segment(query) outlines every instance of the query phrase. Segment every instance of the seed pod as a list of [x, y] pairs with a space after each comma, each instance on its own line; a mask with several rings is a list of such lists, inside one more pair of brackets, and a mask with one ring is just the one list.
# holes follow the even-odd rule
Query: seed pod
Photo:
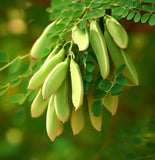
[[114, 96], [112, 96], [109, 92], [103, 99], [103, 103], [106, 109], [111, 112], [112, 115], [116, 115], [115, 114], [117, 110], [118, 104], [118, 95]]
[[76, 111], [83, 103], [83, 99], [84, 91], [82, 77], [81, 72], [79, 66], [75, 61], [76, 60], [71, 59], [70, 66], [71, 77], [72, 93], [72, 102], [75, 108]]
[[124, 76], [128, 79], [129, 83], [126, 85], [137, 85], [139, 84], [138, 79], [137, 73], [131, 60], [128, 54], [125, 53], [125, 50], [120, 49], [115, 43], [112, 38], [110, 34], [108, 32], [106, 28], [105, 31], [105, 36], [108, 47], [110, 54], [111, 57], [115, 66], [117, 67], [115, 68], [118, 68], [123, 64], [127, 65], [125, 66], [125, 70], [123, 72]]
[[68, 79], [69, 78], [65, 79], [63, 83], [60, 87], [58, 91], [56, 92], [54, 100], [55, 105], [55, 109], [58, 119], [64, 123], [65, 122], [68, 120], [70, 112], [68, 100]]
[[43, 99], [41, 89], [40, 89], [37, 95], [33, 101], [31, 107], [31, 116], [34, 118], [36, 118], [42, 115], [44, 112], [48, 104], [48, 100], [49, 102], [48, 98], [46, 101], [43, 101]]
[[79, 51], [83, 51], [87, 49], [89, 45], [89, 38], [88, 34], [87, 27], [85, 27], [85, 30], [81, 29], [77, 26], [74, 26], [72, 30], [72, 36], [74, 43], [78, 45], [79, 49]]
[[56, 65], [63, 61], [65, 56], [65, 51], [63, 47], [58, 53], [58, 54], [53, 57], [40, 68], [40, 70], [35, 73], [32, 77], [29, 82], [28, 89], [32, 90], [36, 90], [42, 85], [46, 78]]
[[46, 49], [50, 49], [51, 48], [51, 44], [49, 34], [53, 34], [51, 35], [54, 36], [60, 31], [56, 30], [56, 21], [53, 22], [47, 26], [41, 35], [36, 41], [32, 47], [31, 51], [30, 54], [31, 52], [31, 57], [34, 59], [41, 59], [42, 55], [43, 55]]
[[109, 60], [107, 49], [106, 43], [100, 27], [97, 21], [98, 20], [93, 20], [92, 22], [91, 20], [90, 27], [90, 42], [95, 54], [98, 61], [99, 66], [102, 77], [105, 79], [108, 77], [110, 69]]
[[94, 89], [90, 88], [87, 93], [88, 107], [89, 113], [89, 117], [92, 125], [97, 131], [101, 131], [102, 123], [102, 112], [99, 117], [94, 116], [93, 112], [91, 111], [91, 107], [94, 102], [95, 101], [97, 100], [93, 98], [93, 93]]
[[119, 47], [123, 49], [127, 48], [128, 44], [128, 36], [125, 30], [119, 22], [112, 17], [107, 15], [105, 16], [104, 17], [104, 21], [105, 19], [106, 26], [110, 34], [115, 42]]
[[49, 52], [49, 54], [43, 65], [44, 65], [52, 58], [58, 53], [60, 49], [60, 45], [59, 45], [55, 46], [55, 47], [51, 52], [50, 54]]
[[50, 98], [47, 111], [46, 122], [46, 130], [48, 135], [52, 142], [53, 141], [54, 141], [56, 137], [60, 135], [63, 131], [63, 126], [62, 122], [58, 120], [55, 110], [54, 101], [54, 96], [53, 94]]
[[69, 58], [68, 58], [63, 62], [59, 63], [51, 72], [47, 77], [43, 85], [42, 91], [43, 99], [46, 100], [50, 95], [54, 93], [59, 89], [63, 82], [66, 78], [68, 71], [69, 62]]
[[75, 111], [75, 108], [72, 108], [71, 119], [71, 127], [73, 132], [73, 136], [74, 135], [80, 134], [78, 133], [84, 128], [85, 120], [85, 111], [86, 107], [87, 103], [86, 105], [86, 99], [83, 104], [79, 109]]

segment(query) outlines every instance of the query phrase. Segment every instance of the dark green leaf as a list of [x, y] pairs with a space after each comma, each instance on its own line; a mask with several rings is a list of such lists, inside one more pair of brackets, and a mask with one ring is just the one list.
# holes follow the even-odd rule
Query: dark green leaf
[[79, 27], [81, 28], [79, 29], [84, 29], [86, 26], [86, 21], [81, 21]]
[[121, 85], [117, 84], [115, 84], [111, 89], [110, 91], [111, 95], [117, 95], [121, 93], [123, 89], [123, 87]]
[[140, 21], [141, 15], [139, 12], [137, 12], [134, 18], [134, 22], [136, 22], [136, 23]]
[[155, 15], [152, 15], [149, 20], [149, 25], [151, 26], [155, 25]]
[[123, 14], [124, 8], [120, 7], [117, 7], [112, 10], [112, 14], [115, 15], [119, 16]]
[[11, 75], [10, 80], [10, 82], [16, 81], [19, 77], [19, 73], [14, 73], [16, 74]]
[[67, 18], [71, 17], [74, 11], [64, 11], [63, 13], [62, 11], [62, 16]]
[[129, 9], [125, 9], [123, 12], [121, 17], [123, 18], [127, 16], [129, 12]]
[[130, 20], [134, 17], [135, 13], [136, 12], [130, 12], [127, 17], [127, 20]]
[[120, 75], [124, 70], [125, 68], [125, 64], [123, 64], [117, 69], [116, 73], [116, 77]]
[[99, 90], [95, 90], [93, 94], [93, 97], [96, 99], [102, 99], [106, 94], [106, 92], [102, 90], [98, 89]]
[[86, 66], [86, 68], [88, 72], [92, 72], [94, 70], [95, 66], [94, 62], [92, 61], [87, 61]]
[[91, 82], [93, 77], [92, 73], [88, 72], [86, 72], [84, 78], [87, 82]]
[[14, 87], [18, 86], [21, 82], [22, 81], [21, 78], [18, 78], [18, 79], [12, 82], [10, 86], [13, 87]]
[[102, 80], [99, 85], [99, 88], [104, 91], [105, 91], [105, 92], [109, 90], [112, 84], [111, 81], [107, 80]]
[[17, 94], [15, 95], [10, 98], [10, 102], [13, 103], [20, 103], [24, 98], [25, 100], [25, 95], [23, 94]]
[[150, 13], [145, 13], [147, 14], [143, 14], [141, 18], [141, 22], [143, 23], [146, 23], [149, 18], [151, 15]]
[[133, 6], [133, 1], [131, 0], [127, 0], [127, 3], [126, 4], [128, 8], [132, 8]]
[[76, 11], [74, 12], [73, 12], [72, 16], [73, 18], [78, 17], [83, 13], [80, 11]]
[[11, 65], [9, 69], [10, 73], [14, 73], [19, 69], [21, 62], [21, 60], [19, 56]]
[[100, 117], [102, 106], [103, 106], [102, 101], [96, 101], [92, 104], [91, 109], [92, 113], [93, 111], [94, 116], [98, 117], [99, 115]]
[[116, 78], [116, 82], [121, 85], [126, 85], [128, 81], [127, 80], [125, 76], [121, 74], [122, 75], [120, 75]]
[[6, 53], [7, 52], [1, 51], [0, 52], [0, 62], [8, 62], [8, 57]]
[[155, 10], [149, 5], [142, 5], [142, 8], [147, 11], [149, 12], [153, 12]]
[[7, 87], [0, 89], [0, 96], [7, 92], [7, 91], [9, 87], [7, 85]]
[[52, 6], [55, 7], [56, 7], [60, 6], [63, 2], [63, 0], [53, 0], [52, 2]]
[[154, 3], [155, 5], [155, 0], [143, 0], [143, 2], [150, 3]]

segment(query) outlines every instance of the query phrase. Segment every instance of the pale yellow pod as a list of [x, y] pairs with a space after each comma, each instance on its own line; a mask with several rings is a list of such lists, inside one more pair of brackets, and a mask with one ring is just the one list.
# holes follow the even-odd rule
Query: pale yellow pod
[[70, 113], [70, 109], [68, 99], [69, 98], [68, 95], [68, 79], [69, 78], [65, 79], [63, 83], [59, 89], [55, 94], [54, 101], [55, 105], [55, 109], [58, 119], [64, 123], [64, 122], [68, 121]]
[[82, 106], [77, 110], [74, 109], [76, 108], [72, 108], [71, 119], [70, 118], [71, 123], [71, 127], [73, 132], [73, 135], [75, 135], [79, 134], [82, 129], [84, 128], [85, 122], [85, 115], [86, 103], [84, 102]]
[[52, 142], [54, 141], [56, 137], [62, 134], [63, 130], [63, 124], [62, 122], [58, 120], [55, 110], [54, 101], [54, 96], [53, 94], [50, 98], [47, 111], [46, 120], [46, 130], [48, 135]]
[[118, 95], [114, 96], [112, 96], [109, 92], [103, 99], [103, 103], [106, 109], [110, 112], [111, 112], [112, 115], [115, 115], [118, 107]]
[[41, 89], [40, 89], [37, 95], [33, 101], [31, 107], [31, 116], [34, 118], [36, 118], [42, 115], [44, 112], [48, 104], [49, 99], [48, 99], [45, 101], [43, 100], [42, 93]]
[[55, 21], [51, 23], [45, 28], [45, 29], [41, 35], [36, 41], [32, 47], [31, 51], [30, 53], [32, 58], [35, 59], [41, 59], [42, 57], [42, 56], [46, 50], [46, 49], [50, 49], [52, 45], [51, 46], [52, 42], [51, 43], [50, 38], [49, 34], [53, 34], [51, 35], [54, 36], [60, 31], [56, 30], [56, 21]]
[[72, 36], [74, 43], [78, 45], [79, 49], [79, 51], [83, 51], [87, 49], [89, 45], [89, 37], [87, 27], [84, 28], [86, 29], [81, 29], [77, 26], [74, 26], [72, 29]]
[[89, 113], [89, 117], [92, 125], [97, 131], [101, 131], [102, 123], [102, 112], [99, 117], [94, 116], [93, 112], [91, 111], [91, 107], [94, 102], [95, 101], [97, 100], [93, 98], [93, 93], [94, 89], [90, 88], [87, 93], [88, 107]]
[[75, 108], [76, 111], [83, 103], [84, 90], [82, 76], [79, 66], [75, 61], [74, 59], [71, 59], [70, 66], [71, 78], [72, 94], [72, 102]]

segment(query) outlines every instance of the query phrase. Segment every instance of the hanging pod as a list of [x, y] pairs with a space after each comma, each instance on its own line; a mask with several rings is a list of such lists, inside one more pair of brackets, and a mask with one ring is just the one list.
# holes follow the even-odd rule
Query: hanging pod
[[58, 64], [57, 64], [47, 77], [44, 82], [42, 89], [42, 91], [43, 99], [45, 100], [51, 95], [57, 91], [60, 87], [65, 79], [66, 79], [68, 71], [69, 63], [69, 57], [67, 57], [65, 61]]
[[79, 51], [83, 51], [87, 49], [89, 45], [89, 37], [87, 27], [84, 28], [86, 29], [80, 29], [77, 25], [73, 27], [72, 30], [72, 36], [74, 43], [78, 45], [79, 49]]
[[70, 65], [71, 80], [72, 92], [72, 102], [75, 108], [76, 111], [83, 103], [84, 90], [83, 85], [82, 75], [78, 64], [76, 63], [74, 59], [71, 58]]
[[123, 72], [124, 75], [128, 80], [129, 81], [127, 85], [131, 86], [135, 86], [139, 85], [139, 83], [137, 73], [134, 66], [132, 61], [127, 53], [124, 52], [126, 51], [118, 47], [115, 43], [113, 39], [105, 27], [105, 36], [107, 44], [110, 54], [111, 57], [113, 62], [116, 67], [117, 68], [118, 68], [123, 64], [125, 64], [125, 68]]
[[46, 101], [43, 100], [42, 93], [41, 89], [40, 89], [37, 95], [33, 101], [31, 105], [31, 116], [34, 118], [36, 118], [42, 115], [44, 112], [48, 104], [48, 100], [49, 102], [48, 98]]
[[38, 60], [36, 59], [41, 59], [42, 57], [42, 56], [46, 50], [46, 49], [50, 49], [51, 47], [52, 42], [50, 40], [50, 35], [49, 37], [50, 33], [52, 36], [58, 35], [56, 34], [60, 31], [56, 30], [56, 21], [53, 22], [46, 27], [41, 35], [36, 41], [32, 47], [31, 51], [30, 52], [32, 58]]
[[[56, 55], [52, 57], [37, 71], [32, 77], [29, 82], [28, 89], [33, 90], [37, 90], [44, 82], [46, 78], [54, 67], [64, 60], [65, 56], [65, 51], [63, 47]], [[55, 52], [57, 51], [56, 49]]]
[[84, 102], [82, 106], [77, 110], [75, 110], [74, 106], [72, 109], [71, 117], [70, 122], [71, 120], [71, 126], [73, 133], [73, 135], [75, 135], [79, 134], [82, 129], [84, 128], [85, 122], [85, 111], [87, 104], [85, 99]]
[[63, 83], [55, 94], [54, 100], [55, 106], [54, 104], [55, 108], [55, 109], [58, 119], [64, 123], [64, 122], [68, 121], [69, 115], [70, 115], [70, 111], [68, 99], [69, 98], [68, 95], [68, 78], [66, 78]]
[[106, 15], [105, 17], [104, 15], [104, 20], [109, 33], [110, 33], [110, 34], [115, 42], [119, 47], [123, 49], [127, 48], [129, 39], [128, 40], [128, 36], [127, 33], [123, 27], [117, 20], [112, 17], [108, 15]]
[[99, 66], [101, 74], [101, 77], [102, 75], [103, 79], [106, 79], [108, 77], [110, 70], [109, 59], [107, 49], [106, 43], [102, 32], [100, 27], [97, 21], [98, 20], [92, 20], [90, 23], [90, 42], [96, 56]]
[[91, 108], [92, 104], [97, 100], [95, 99], [94, 99], [93, 95], [94, 89], [92, 88], [90, 88], [87, 93], [88, 107], [89, 113], [89, 117], [92, 125], [97, 131], [101, 131], [102, 123], [102, 112], [98, 117], [94, 116], [93, 111], [92, 113]]
[[106, 109], [113, 115], [115, 115], [116, 111], [117, 111], [118, 103], [118, 95], [114, 96], [112, 96], [109, 92], [103, 99], [103, 103]]
[[54, 96], [53, 94], [50, 98], [47, 111], [46, 120], [46, 130], [48, 135], [52, 142], [53, 141], [54, 141], [56, 137], [60, 135], [61, 133], [62, 135], [63, 129], [63, 123], [58, 119], [55, 111], [54, 100]]

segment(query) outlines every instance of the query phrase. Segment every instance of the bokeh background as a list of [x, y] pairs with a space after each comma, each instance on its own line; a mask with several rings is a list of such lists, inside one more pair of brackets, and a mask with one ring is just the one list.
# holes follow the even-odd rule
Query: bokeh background
[[[155, 160], [155, 121], [154, 117], [155, 97], [155, 27], [149, 27], [148, 24], [134, 24], [130, 21], [123, 20], [122, 23], [127, 29], [130, 38], [128, 54], [130, 54], [137, 70], [139, 77], [140, 85], [137, 87], [126, 87], [120, 97], [118, 110], [116, 116], [112, 116], [105, 108], [103, 112], [103, 123], [102, 132], [98, 132], [93, 129], [87, 114], [85, 127], [79, 135], [73, 136], [69, 122], [65, 124], [64, 131], [62, 135], [56, 139], [54, 143], [51, 142], [46, 133], [45, 122], [45, 114], [39, 118], [33, 120], [30, 115], [30, 103], [26, 102], [21, 105], [13, 104], [9, 103], [9, 97], [20, 91], [21, 92], [25, 92], [25, 86], [27, 85], [28, 79], [24, 79], [19, 87], [9, 89], [9, 92], [0, 97], [0, 160], [74, 160], [125, 160]], [[21, 56], [29, 53], [31, 47], [35, 41], [49, 22], [49, 17], [46, 11], [46, 7], [50, 4], [50, 0], [0, 0], [0, 51], [6, 51], [10, 60], [11, 60], [17, 56]], [[8, 75], [8, 69], [6, 69], [0, 73], [0, 81], [3, 82]], [[21, 62], [24, 63], [28, 63], [28, 59]], [[6, 64], [4, 63], [0, 63], [0, 67]]]

